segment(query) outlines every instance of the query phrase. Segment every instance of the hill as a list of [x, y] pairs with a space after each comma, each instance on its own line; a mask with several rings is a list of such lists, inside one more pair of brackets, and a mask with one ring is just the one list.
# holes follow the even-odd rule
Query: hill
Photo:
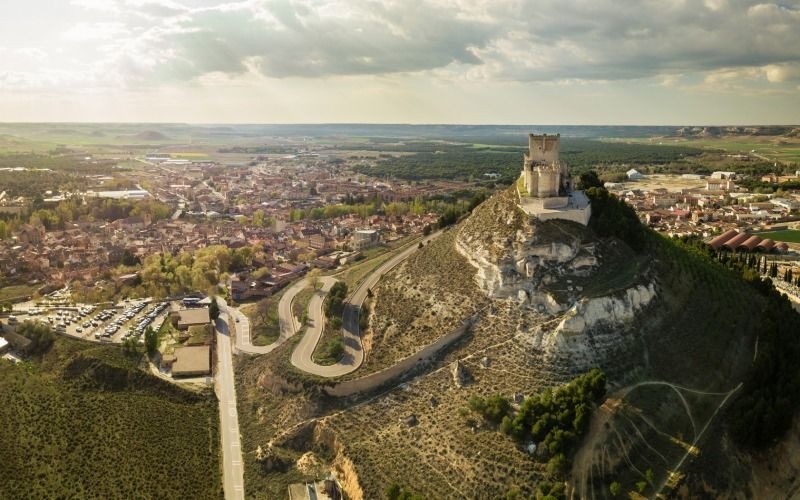
[[198, 394], [184, 390], [140, 370], [116, 348], [57, 338], [51, 350], [35, 361], [16, 364], [0, 361], [0, 460], [4, 469], [0, 479], [0, 496], [11, 498], [221, 498], [218, 416], [216, 400], [212, 394]]
[[137, 140], [150, 141], [164, 141], [170, 138], [161, 132], [150, 130], [146, 130], [133, 135], [132, 137]]
[[[796, 386], [797, 368], [785, 368], [798, 343], [789, 329], [781, 330], [774, 318], [796, 314], [740, 261], [718, 262], [698, 244], [666, 239], [642, 227], [632, 210], [600, 188], [588, 191], [594, 206], [589, 228], [565, 221], [542, 222], [527, 218], [517, 207], [515, 190], [500, 192], [476, 208], [471, 215], [391, 272], [375, 287], [365, 344], [368, 359], [357, 375], [384, 368], [445, 337], [461, 322], [472, 317], [468, 330], [434, 358], [422, 360], [400, 380], [348, 399], [326, 396], [324, 383], [287, 370], [284, 360], [292, 346], [238, 365], [241, 420], [246, 421], [243, 444], [261, 458], [246, 465], [247, 482], [252, 494], [281, 491], [270, 488], [323, 471], [336, 470], [350, 498], [381, 498], [393, 482], [428, 498], [493, 498], [517, 495], [611, 497], [611, 491], [643, 495], [692, 496], [703, 489], [722, 496], [737, 491], [760, 492], [758, 475], [736, 474], [760, 450], [786, 435], [795, 406], [780, 403]], [[602, 370], [608, 393], [587, 397], [573, 380], [595, 368]], [[721, 452], [734, 449], [738, 461], [716, 470], [697, 457]], [[763, 430], [749, 441], [741, 430], [750, 425]], [[779, 420], [768, 410], [779, 404], [788, 419]], [[737, 476], [736, 486], [720, 487], [729, 475]]]

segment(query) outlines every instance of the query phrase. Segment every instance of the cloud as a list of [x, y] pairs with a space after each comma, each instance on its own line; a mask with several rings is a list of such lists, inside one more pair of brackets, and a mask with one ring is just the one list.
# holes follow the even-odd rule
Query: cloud
[[126, 32], [126, 26], [120, 22], [109, 22], [87, 23], [82, 22], [72, 26], [63, 33], [63, 39], [67, 41], [77, 42], [110, 40]]
[[762, 3], [744, 0], [663, 1], [649, 0], [622, 5], [612, 0], [246, 0], [72, 0], [72, 5], [107, 19], [73, 26], [62, 35], [67, 42], [95, 41], [102, 58], [90, 63], [110, 80], [132, 86], [205, 81], [207, 75], [319, 78], [352, 75], [389, 75], [401, 73], [426, 73], [438, 79], [537, 82], [603, 82], [652, 78], [663, 85], [676, 85], [688, 75], [698, 75], [708, 85], [723, 81], [794, 87], [800, 62], [800, 13], [797, 4]]

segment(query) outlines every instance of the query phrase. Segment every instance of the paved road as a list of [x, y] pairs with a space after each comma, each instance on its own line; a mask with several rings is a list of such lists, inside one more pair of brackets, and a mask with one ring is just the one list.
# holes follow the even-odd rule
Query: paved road
[[243, 352], [251, 354], [265, 354], [270, 352], [281, 345], [299, 330], [299, 325], [295, 325], [294, 319], [291, 312], [291, 302], [297, 294], [309, 285], [308, 280], [304, 279], [293, 284], [284, 294], [279, 303], [279, 318], [279, 326], [280, 330], [279, 337], [275, 342], [265, 346], [257, 346], [252, 344], [250, 324], [248, 317], [237, 308], [229, 306], [223, 298], [217, 297], [218, 302], [221, 312], [228, 314], [234, 323], [235, 337], [235, 348], [237, 352]]
[[215, 386], [216, 393], [219, 401], [220, 417], [220, 428], [223, 457], [223, 479], [225, 498], [229, 500], [234, 500], [244, 499], [243, 469], [240, 436], [232, 360], [232, 349], [227, 324], [221, 317], [216, 320], [217, 332], [217, 355], [218, 359]]
[[[418, 244], [413, 243], [383, 264], [364, 280], [351, 296], [345, 305], [343, 317], [343, 329], [345, 350], [341, 360], [337, 364], [326, 366], [313, 363], [312, 355], [322, 335], [324, 323], [322, 308], [325, 296], [336, 281], [332, 276], [320, 276], [321, 288], [311, 299], [308, 306], [309, 318], [309, 328], [293, 352], [291, 360], [292, 364], [305, 372], [324, 377], [334, 377], [347, 374], [357, 369], [363, 362], [364, 356], [358, 323], [358, 319], [360, 308], [366, 298], [369, 289], [374, 287], [385, 274], [411, 255], [418, 249]], [[269, 353], [297, 333], [302, 325], [298, 324], [293, 314], [291, 305], [295, 296], [311, 283], [305, 278], [296, 282], [287, 289], [278, 304], [278, 311], [280, 334], [276, 342], [266, 346], [256, 346], [252, 344], [249, 320], [238, 308], [228, 306], [224, 299], [217, 297], [221, 311], [230, 315], [235, 326], [236, 337], [235, 346], [237, 351], [253, 354], [262, 354]], [[423, 239], [426, 244], [443, 233], [439, 231]]]
[[[417, 244], [410, 244], [408, 247], [387, 261], [366, 278], [350, 296], [344, 308], [343, 319], [343, 331], [345, 351], [339, 362], [333, 365], [325, 366], [314, 363], [312, 359], [313, 352], [321, 336], [324, 323], [322, 308], [324, 297], [334, 282], [330, 277], [321, 277], [323, 289], [312, 297], [308, 307], [310, 326], [303, 338], [292, 354], [292, 364], [303, 371], [322, 377], [337, 377], [353, 372], [363, 363], [364, 357], [358, 321], [360, 308], [367, 296], [368, 290], [374, 287], [384, 275], [419, 249]], [[293, 325], [290, 309], [279, 309], [280, 323]], [[439, 236], [442, 232], [437, 232], [423, 239], [426, 243]]]

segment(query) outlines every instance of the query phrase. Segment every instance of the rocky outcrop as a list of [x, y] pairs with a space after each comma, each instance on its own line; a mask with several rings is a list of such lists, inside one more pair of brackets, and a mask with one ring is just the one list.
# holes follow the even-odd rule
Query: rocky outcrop
[[[561, 221], [542, 222], [523, 213], [517, 205], [517, 200], [507, 191], [490, 199], [470, 216], [459, 228], [455, 243], [456, 250], [468, 260], [477, 270], [475, 277], [478, 286], [490, 297], [499, 299], [514, 298], [521, 304], [545, 314], [554, 315], [567, 310], [579, 296], [580, 289], [570, 285], [574, 279], [589, 277], [599, 265], [598, 247], [591, 232], [579, 225]], [[486, 224], [496, 224], [501, 221], [502, 230], [487, 231]]]
[[469, 379], [469, 375], [466, 369], [460, 360], [455, 360], [451, 365], [451, 373], [453, 380], [455, 386], [459, 388], [463, 387], [467, 383]]
[[[454, 246], [477, 270], [475, 277], [477, 284], [489, 297], [514, 301], [520, 307], [551, 318], [532, 330], [519, 332], [532, 348], [541, 351], [553, 366], [562, 366], [578, 371], [595, 366], [606, 366], [613, 357], [625, 353], [626, 359], [638, 359], [635, 337], [629, 326], [639, 312], [650, 304], [656, 296], [656, 285], [650, 282], [647, 273], [635, 263], [636, 255], [620, 241], [598, 238], [590, 228], [565, 221], [543, 221], [525, 216], [521, 221], [516, 200], [503, 192], [479, 207], [459, 226]], [[452, 373], [456, 385], [460, 386], [456, 378], [458, 366], [452, 366]], [[504, 221], [505, 229], [497, 229], [495, 221]], [[487, 224], [492, 225], [492, 232], [484, 231]], [[619, 274], [628, 275], [629, 279], [619, 279]]]
[[557, 336], [565, 337], [584, 334], [587, 330], [602, 324], [619, 326], [632, 320], [637, 312], [650, 303], [656, 294], [654, 284], [648, 286], [642, 285], [628, 289], [622, 296], [607, 296], [582, 300], [576, 304], [567, 312], [555, 331]]

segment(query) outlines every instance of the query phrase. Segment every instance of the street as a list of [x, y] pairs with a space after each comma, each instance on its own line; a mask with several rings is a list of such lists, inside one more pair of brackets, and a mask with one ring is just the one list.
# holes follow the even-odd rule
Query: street
[[215, 381], [215, 388], [219, 403], [220, 415], [220, 431], [222, 444], [223, 462], [223, 476], [225, 499], [244, 499], [243, 467], [240, 436], [233, 369], [232, 351], [227, 324], [221, 317], [216, 320], [217, 340], [217, 354], [218, 360]]

